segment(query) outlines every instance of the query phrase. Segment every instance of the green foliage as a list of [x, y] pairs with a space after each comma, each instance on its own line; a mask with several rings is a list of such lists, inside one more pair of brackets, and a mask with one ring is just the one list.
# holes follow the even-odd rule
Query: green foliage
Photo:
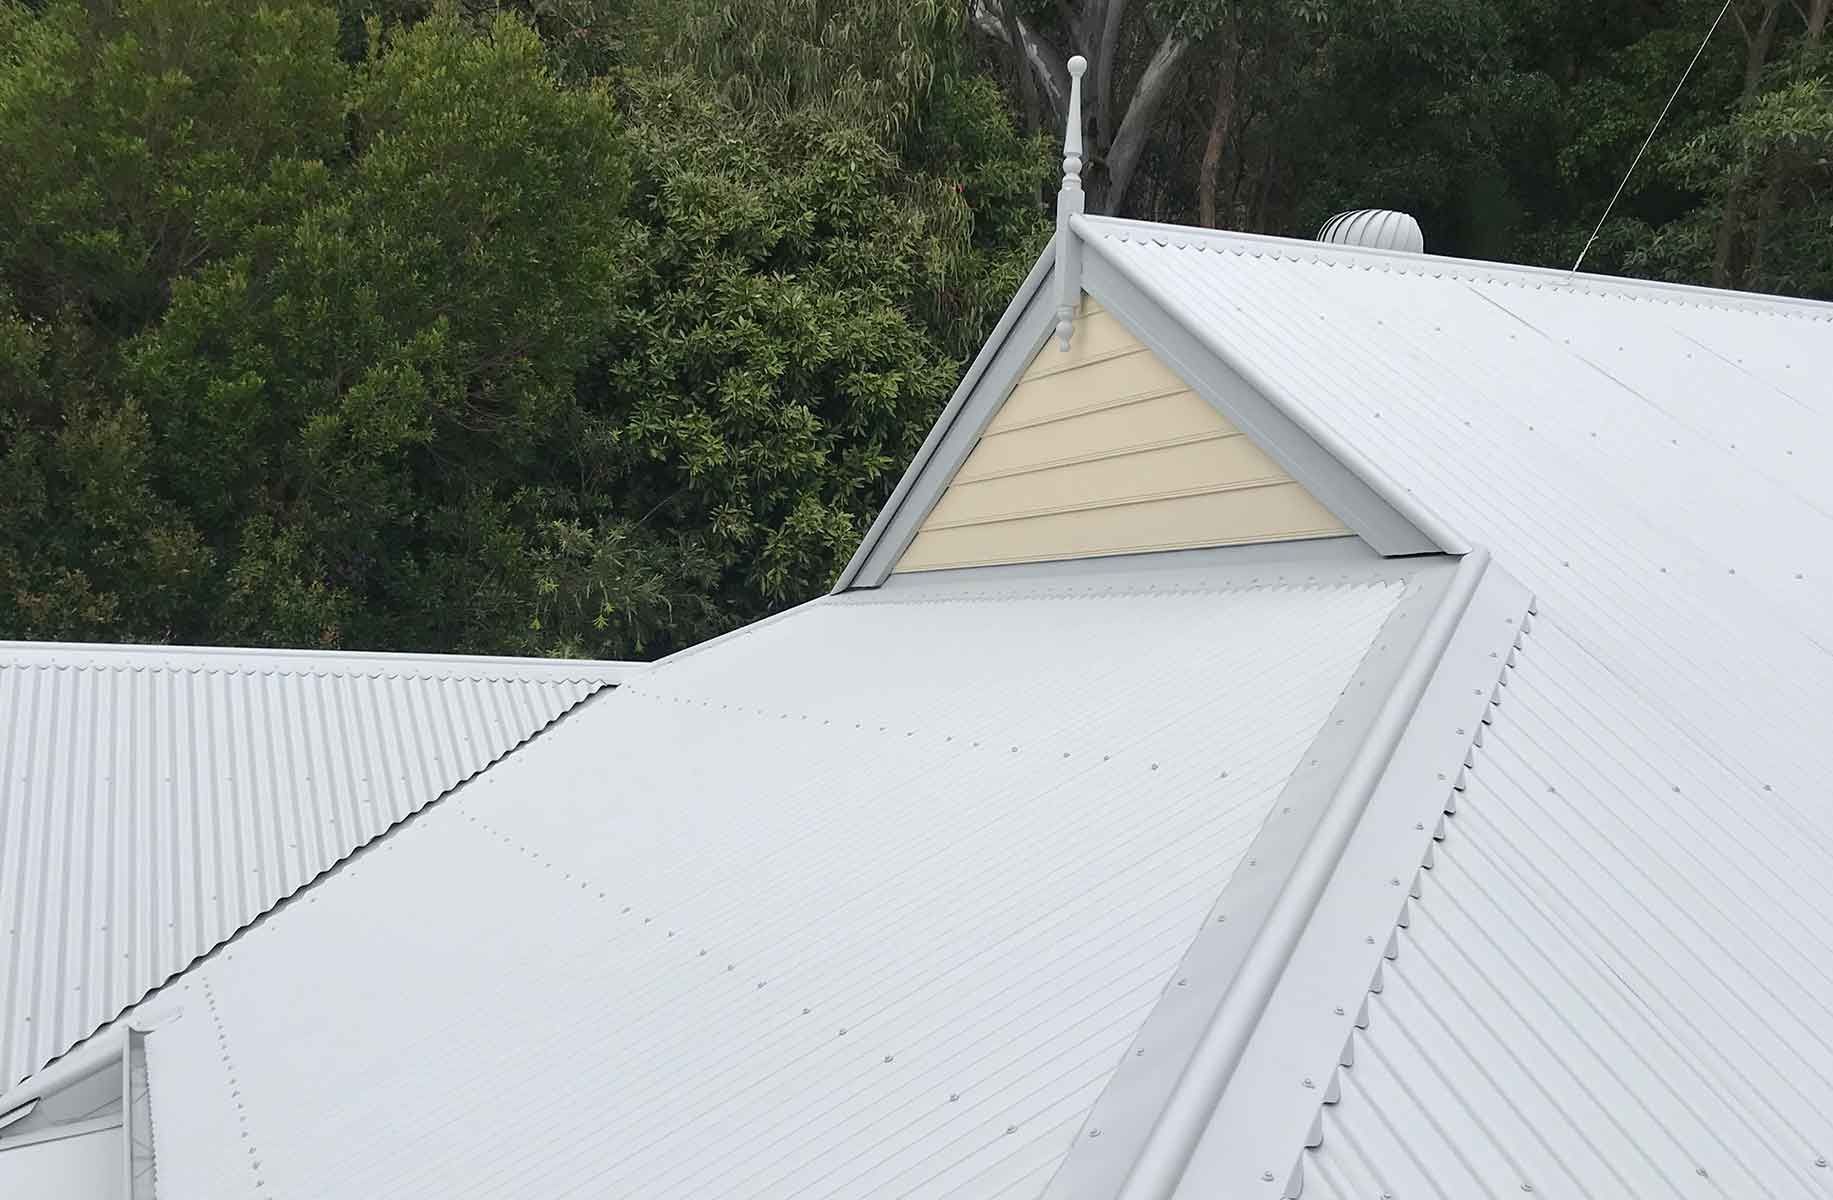
[[447, 14], [390, 36], [375, 59], [352, 68], [340, 61], [335, 14], [311, 2], [253, 7], [212, 0], [147, 0], [94, 20], [73, 4], [52, 5], [40, 18], [9, 10], [0, 110], [9, 122], [0, 173], [19, 211], [0, 262], [19, 315], [8, 328], [9, 387], [42, 402], [12, 406], [4, 432], [9, 508], [40, 519], [8, 521], [0, 561], [0, 620], [15, 633], [319, 644], [494, 645], [504, 633], [473, 622], [471, 543], [541, 468], [558, 423], [573, 406], [572, 379], [601, 345], [633, 233], [619, 214], [625, 181], [606, 92], [557, 86], [535, 34], [506, 17], [475, 33]]
[[[663, 653], [822, 590], [844, 562], [1047, 236], [1062, 58], [1101, 36], [1094, 2], [984, 4], [712, 0], [0, 0], [0, 541], [0, 634], [634, 656]], [[1091, 90], [1091, 181], [1111, 177], [1137, 215], [1304, 235], [1339, 207], [1385, 204], [1420, 214], [1433, 250], [1564, 264], [1577, 252], [1718, 9], [1718, 0], [1600, 5], [1591, 0], [1163, 0], [1127, 6]], [[1738, 0], [1587, 261], [1588, 266], [1833, 296], [1833, 61], [1824, 39], [1827, 0]], [[1150, 75], [1153, 111], [1143, 151], [1115, 129]]]
[[[989, 84], [951, 77], [917, 79], [902, 133], [831, 106], [755, 99], [742, 109], [715, 97], [697, 75], [633, 73], [625, 82], [634, 183], [629, 212], [648, 231], [632, 291], [616, 314], [600, 372], [583, 384], [578, 444], [590, 494], [613, 498], [616, 506], [593, 513], [589, 526], [694, 587], [669, 596], [671, 638], [691, 640], [819, 591], [832, 581], [944, 403], [970, 355], [1048, 235], [1034, 198], [1048, 166], [1041, 147], [1015, 136]], [[607, 605], [595, 618], [601, 624], [627, 618]]]
[[912, 49], [926, 66], [879, 86], [870, 112], [790, 93], [733, 104], [710, 55], [693, 72], [607, 67], [627, 44], [663, 45], [664, 28], [612, 37], [614, 6], [594, 0], [428, 3], [411, 0], [134, 0], [104, 7], [65, 1], [0, 15], [0, 505], [0, 628], [10, 635], [635, 656], [666, 651], [820, 590], [844, 561], [1047, 231], [1035, 202], [1048, 151], [1013, 134], [995, 88], [963, 74], [948, 54]]

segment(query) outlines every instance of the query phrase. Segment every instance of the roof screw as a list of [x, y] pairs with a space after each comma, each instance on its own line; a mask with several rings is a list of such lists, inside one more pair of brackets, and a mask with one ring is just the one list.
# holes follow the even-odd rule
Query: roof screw
[[1703, 1178], [1703, 1177], [1707, 1177], [1707, 1170], [1703, 1166], [1696, 1168], [1696, 1174]]
[[1525, 1182], [1520, 1185], [1520, 1190], [1527, 1193], [1531, 1193], [1535, 1190], [1533, 1184]]
[[1007, 1125], [1005, 1132], [1008, 1135], [1015, 1133], [1017, 1128], [1017, 1125]]
[[1333, 1011], [1334, 1011], [1335, 1015], [1340, 1016], [1345, 1015], [1345, 1009], [1341, 1006], [1336, 1006]]
[[1827, 1158], [1823, 1156], [1819, 1156], [1815, 1159], [1814, 1166], [1821, 1168], [1825, 1168], [1828, 1164]]
[[1095, 1129], [1091, 1129], [1088, 1136], [1092, 1139], [1101, 1136], [1101, 1130], [1097, 1128]]
[[1307, 1076], [1302, 1080], [1302, 1086], [1308, 1089], [1314, 1089], [1316, 1085], [1311, 1077]]
[[1274, 1179], [1274, 1174], [1270, 1171], [1262, 1171], [1261, 1179], [1266, 1182], [1272, 1182]]
[[950, 1093], [948, 1098], [949, 1102], [957, 1102], [959, 1099], [959, 1093]]
[[1375, 938], [1371, 935], [1365, 937], [1365, 943], [1370, 945], [1374, 944]]

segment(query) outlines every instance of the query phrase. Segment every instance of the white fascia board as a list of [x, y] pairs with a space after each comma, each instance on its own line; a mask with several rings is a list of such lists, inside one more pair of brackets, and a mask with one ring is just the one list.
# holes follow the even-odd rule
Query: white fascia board
[[832, 589], [834, 593], [882, 584], [1020, 376], [1054, 328], [1056, 316], [1051, 295], [1044, 285], [1053, 273], [1055, 238], [1045, 247], [881, 511]]
[[1459, 555], [1468, 552], [1468, 543], [1332, 429], [1286, 395], [1276, 382], [1236, 355], [1215, 332], [1182, 320], [1177, 302], [1154, 281], [1139, 274], [1125, 257], [1108, 253], [1101, 236], [1083, 237], [1088, 250], [1083, 263], [1083, 288], [1113, 316], [1324, 505], [1383, 556], [1441, 553]]

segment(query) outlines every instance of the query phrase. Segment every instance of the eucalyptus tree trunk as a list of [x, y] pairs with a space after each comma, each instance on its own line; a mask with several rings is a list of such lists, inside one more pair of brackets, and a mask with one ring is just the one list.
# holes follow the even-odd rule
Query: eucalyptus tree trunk
[[1068, 95], [1067, 59], [1073, 54], [1085, 55], [1091, 68], [1084, 134], [1088, 168], [1083, 179], [1090, 210], [1112, 214], [1122, 210], [1127, 192], [1166, 101], [1187, 62], [1194, 44], [1173, 21], [1123, 102], [1116, 85], [1130, 0], [1058, 0], [1064, 44], [1059, 45], [1016, 15], [1011, 0], [970, 0], [975, 29], [1020, 55], [1043, 99], [1047, 99], [1058, 126], [1065, 119]]
[[1223, 68], [1219, 73], [1215, 104], [1202, 158], [1199, 182], [1199, 221], [1206, 227], [1219, 227], [1217, 197], [1219, 176], [1223, 154], [1234, 122], [1240, 54], [1237, 46], [1230, 43], [1224, 56]]
[[[1775, 41], [1784, 0], [1762, 0], [1762, 14], [1755, 30], [1745, 27], [1747, 49], [1743, 84], [1738, 107], [1740, 111], [1748, 109], [1761, 89], [1762, 77]], [[1728, 187], [1716, 239], [1712, 277], [1714, 286], [1725, 287], [1730, 285], [1733, 272], [1733, 258], [1742, 217], [1744, 190], [1741, 179], [1734, 178]], [[1825, 19], [1825, 0], [1820, 0], [1822, 24]]]

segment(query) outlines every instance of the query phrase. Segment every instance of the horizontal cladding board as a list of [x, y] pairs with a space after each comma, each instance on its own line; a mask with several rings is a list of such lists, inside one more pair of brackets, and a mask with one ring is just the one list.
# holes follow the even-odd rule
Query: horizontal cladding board
[[[1099, 408], [1186, 390], [1189, 384], [1141, 346], [1135, 352], [1021, 381], [989, 424], [986, 433], [993, 434], [1068, 417]], [[1204, 425], [1228, 427], [1222, 416], [1210, 407]], [[1046, 363], [1058, 353], [1052, 344], [1041, 350], [1037, 362]]]
[[1275, 463], [1244, 437], [1225, 435], [1219, 438], [1132, 452], [974, 482], [956, 482], [933, 511], [928, 528], [933, 530], [1021, 517], [1040, 516], [1158, 498], [1170, 498], [1203, 492], [1291, 483]]
[[1230, 435], [1235, 432], [1206, 401], [1187, 389], [1173, 393], [1090, 406], [1086, 411], [1041, 424], [1021, 426], [984, 435], [955, 482], [970, 482], [999, 474], [1203, 437]]
[[1069, 352], [1046, 343], [992, 419], [897, 565], [900, 571], [1049, 560], [1342, 535], [1349, 529], [1112, 316], [1085, 299]]
[[1337, 536], [1349, 532], [1297, 483], [1288, 483], [1017, 519], [996, 524], [940, 529], [924, 528], [900, 562], [900, 570], [922, 570], [1245, 543]]
[[1025, 381], [1045, 378], [1062, 373], [1072, 371], [1122, 355], [1133, 355], [1142, 348], [1130, 332], [1112, 316], [1104, 311], [1084, 314], [1075, 321], [1075, 333], [1068, 351], [1061, 350], [1054, 341], [1046, 344], [1023, 375]]

